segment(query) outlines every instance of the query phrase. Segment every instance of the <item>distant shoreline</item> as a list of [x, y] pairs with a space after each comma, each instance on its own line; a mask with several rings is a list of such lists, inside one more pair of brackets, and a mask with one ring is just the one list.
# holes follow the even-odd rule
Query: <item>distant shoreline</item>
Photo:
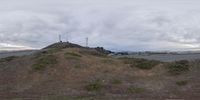
[[186, 53], [184, 54], [153, 54], [139, 55], [135, 54], [125, 55], [117, 55], [117, 57], [123, 57], [138, 58], [142, 58], [150, 60], [156, 60], [166, 62], [171, 62], [181, 60], [200, 60], [200, 53], [190, 53], [186, 54]]
[[11, 56], [19, 56], [30, 55], [36, 52], [37, 51], [39, 50], [15, 50], [17, 51], [13, 50], [15, 51], [0, 51], [0, 58], [3, 58]]

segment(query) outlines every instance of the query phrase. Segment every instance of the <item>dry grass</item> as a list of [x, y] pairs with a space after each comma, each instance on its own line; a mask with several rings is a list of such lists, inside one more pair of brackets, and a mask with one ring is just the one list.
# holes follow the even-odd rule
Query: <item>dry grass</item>
[[[25, 92], [18, 93], [23, 96], [27, 96], [28, 93], [36, 93], [33, 95], [40, 96], [49, 96], [49, 94], [53, 96], [65, 94], [67, 96], [61, 97], [55, 97], [55, 99], [52, 97], [53, 100], [88, 100], [88, 98], [80, 97], [80, 95], [87, 96], [93, 93], [94, 98], [90, 100], [96, 100], [97, 96], [102, 97], [107, 96], [103, 94], [108, 94], [109, 97], [114, 96], [121, 96], [122, 98], [114, 98], [121, 100], [128, 100], [122, 96], [124, 96], [132, 98], [136, 96], [141, 97], [147, 98], [147, 100], [151, 97], [158, 97], [157, 94], [166, 97], [171, 96], [165, 92], [167, 91], [172, 92], [171, 86], [172, 87], [177, 84], [177, 86], [183, 86], [186, 84], [192, 88], [184, 88], [188, 91], [193, 91], [199, 83], [198, 79], [197, 81], [198, 76], [191, 76], [194, 74], [189, 74], [191, 79], [196, 85], [193, 86], [186, 81], [182, 80], [176, 82], [177, 77], [168, 77], [166, 73], [169, 69], [164, 67], [160, 62], [141, 59], [137, 59], [127, 58], [119, 59], [110, 57], [96, 56], [92, 53], [87, 54], [85, 53], [81, 53], [79, 52], [86, 49], [80, 48], [70, 48], [68, 49], [64, 49], [60, 51], [54, 51], [50, 53], [43, 53], [38, 55], [33, 61], [30, 56], [31, 61], [23, 62], [26, 60], [16, 60], [19, 61], [15, 66], [15, 62], [11, 62], [7, 63], [13, 68], [17, 68], [16, 69], [14, 74], [12, 68], [10, 72], [8, 66], [5, 67], [7, 72], [3, 72], [6, 70], [0, 70], [0, 75], [4, 76], [0, 83], [9, 88], [15, 88], [15, 85], [19, 83], [18, 88], [26, 88]], [[27, 66], [31, 66], [34, 70], [38, 71], [42, 70], [42, 73], [29, 73]], [[184, 62], [178, 62], [182, 65], [188, 65]], [[7, 84], [8, 80], [12, 82], [8, 86]], [[47, 70], [45, 70], [52, 66], [57, 66]], [[16, 80], [12, 77], [17, 75]], [[99, 79], [102, 81], [95, 81], [95, 79]], [[16, 95], [9, 94], [11, 97]], [[68, 60], [70, 59], [79, 59], [77, 60]], [[9, 92], [11, 90], [4, 90]], [[103, 100], [110, 100], [108, 98]], [[29, 87], [24, 87], [28, 85]], [[188, 97], [193, 97], [191, 96], [189, 95]], [[200, 71], [195, 72], [199, 73]], [[32, 66], [31, 64], [35, 64]], [[5, 91], [5, 95], [7, 95]], [[156, 65], [159, 64], [159, 66]]]

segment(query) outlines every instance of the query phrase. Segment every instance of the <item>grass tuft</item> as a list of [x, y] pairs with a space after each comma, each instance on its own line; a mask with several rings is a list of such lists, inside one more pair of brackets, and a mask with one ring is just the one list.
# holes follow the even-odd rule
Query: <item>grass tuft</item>
[[68, 52], [64, 54], [65, 58], [68, 59], [78, 59], [82, 57], [83, 56], [76, 53], [70, 52]]
[[183, 86], [187, 85], [188, 81], [184, 80], [185, 81], [178, 81], [175, 83], [179, 86]]
[[80, 64], [77, 64], [73, 67], [77, 69], [81, 68], [81, 65]]
[[90, 96], [48, 96], [48, 97], [41, 99], [44, 100], [95, 100]]
[[128, 90], [129, 93], [141, 93], [145, 91], [145, 89], [144, 88], [134, 87], [129, 87]]
[[115, 80], [112, 80], [112, 84], [122, 84], [122, 81], [117, 79], [113, 79]]
[[98, 81], [94, 81], [96, 82], [93, 82], [85, 86], [85, 89], [88, 91], [96, 91], [96, 92], [101, 90], [103, 87], [103, 85]]

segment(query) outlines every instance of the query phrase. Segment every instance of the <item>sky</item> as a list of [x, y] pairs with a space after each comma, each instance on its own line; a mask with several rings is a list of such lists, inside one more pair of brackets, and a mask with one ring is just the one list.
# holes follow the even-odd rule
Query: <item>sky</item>
[[107, 49], [117, 51], [169, 51], [200, 50], [200, 0], [0, 0], [0, 50], [25, 49], [37, 49], [42, 48], [50, 44], [58, 41], [58, 35], [61, 34], [63, 41], [68, 41], [85, 46], [85, 37], [89, 37], [89, 46], [93, 47], [97, 46], [101, 46]]

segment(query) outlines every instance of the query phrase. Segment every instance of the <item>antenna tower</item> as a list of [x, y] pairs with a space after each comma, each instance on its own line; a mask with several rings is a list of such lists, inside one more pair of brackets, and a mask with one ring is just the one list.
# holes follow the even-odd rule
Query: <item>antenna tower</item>
[[88, 47], [88, 37], [86, 37], [86, 47]]
[[66, 42], [69, 42], [68, 38], [68, 34], [66, 32]]
[[59, 36], [59, 42], [62, 42], [60, 33]]

